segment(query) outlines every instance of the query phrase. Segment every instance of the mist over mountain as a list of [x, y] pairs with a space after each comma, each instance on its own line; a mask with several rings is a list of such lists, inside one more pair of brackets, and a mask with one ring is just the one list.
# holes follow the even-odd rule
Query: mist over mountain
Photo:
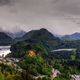
[[18, 27], [15, 27], [10, 30], [8, 30], [6, 26], [6, 28], [1, 27], [0, 30], [0, 32], [4, 32], [5, 33], [9, 36], [14, 39], [15, 38], [22, 37], [25, 33], [26, 35], [26, 31]]
[[7, 35], [14, 39], [17, 38], [21, 37], [27, 33], [24, 31], [19, 31], [17, 32], [12, 33], [10, 32], [6, 32]]

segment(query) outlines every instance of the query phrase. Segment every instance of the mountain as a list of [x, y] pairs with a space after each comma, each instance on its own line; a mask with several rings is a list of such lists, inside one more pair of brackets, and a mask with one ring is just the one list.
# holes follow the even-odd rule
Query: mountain
[[33, 30], [27, 33], [23, 36], [19, 38], [17, 38], [13, 41], [15, 42], [27, 40], [31, 39], [30, 40], [40, 41], [45, 42], [50, 44], [45, 44], [50, 46], [55, 44], [57, 46], [59, 44], [60, 40], [58, 37], [56, 37], [46, 29], [44, 28], [39, 29], [41, 30]]
[[62, 37], [62, 39], [67, 40], [76, 40], [80, 39], [80, 33], [76, 32], [77, 33], [74, 33], [70, 35], [66, 35]]
[[6, 45], [10, 45], [12, 42], [12, 38], [5, 33], [4, 32], [0, 32], [0, 45], [3, 45], [1, 46]]
[[8, 32], [6, 32], [7, 35], [14, 39], [17, 38], [21, 37], [25, 34], [27, 33], [24, 31], [19, 31], [14, 33]]
[[[35, 51], [40, 51], [43, 50], [41, 53], [45, 52], [43, 53], [49, 52], [54, 49], [59, 48], [59, 47], [62, 43], [60, 39], [57, 37], [56, 37], [46, 29], [43, 28], [39, 30], [33, 30], [27, 33], [22, 37], [21, 38], [17, 38], [15, 39], [15, 43], [12, 45], [11, 50], [13, 54], [13, 55], [19, 53], [18, 56], [16, 55], [18, 58], [19, 56], [22, 57], [22, 53], [25, 53], [25, 50], [32, 49], [38, 49]], [[39, 53], [41, 52], [37, 52]]]

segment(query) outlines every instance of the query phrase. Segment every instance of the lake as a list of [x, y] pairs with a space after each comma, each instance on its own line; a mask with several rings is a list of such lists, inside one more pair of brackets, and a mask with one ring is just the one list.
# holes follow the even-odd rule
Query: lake
[[12, 46], [0, 46], [0, 56], [4, 55], [4, 58], [7, 54], [11, 53], [10, 48]]
[[68, 48], [64, 49], [60, 49], [50, 51], [52, 52], [56, 52], [65, 51], [75, 51], [77, 50], [73, 48], [67, 49]]

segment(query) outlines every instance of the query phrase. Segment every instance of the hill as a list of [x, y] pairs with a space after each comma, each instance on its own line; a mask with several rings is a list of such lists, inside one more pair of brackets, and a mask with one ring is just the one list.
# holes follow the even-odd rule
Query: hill
[[37, 50], [39, 54], [40, 52], [38, 51], [42, 50], [42, 53], [47, 53], [52, 50], [58, 48], [62, 43], [60, 39], [56, 37], [51, 33], [47, 30], [43, 28], [39, 30], [33, 30], [25, 34], [23, 37], [19, 38], [16, 39], [16, 43], [12, 45], [11, 50], [13, 54], [17, 53], [18, 54], [22, 53], [20, 54], [25, 53], [26, 50], [29, 49], [37, 49], [36, 52]]
[[[55, 47], [59, 46], [60, 43], [61, 45], [61, 40], [57, 37], [56, 37], [46, 29], [43, 28], [39, 30], [33, 30], [27, 33], [23, 36], [19, 38], [17, 38], [13, 41], [15, 42], [18, 43], [16, 42], [27, 40], [32, 40], [36, 41], [41, 42], [46, 45], [48, 48], [52, 47], [56, 46]], [[45, 43], [46, 43], [47, 44], [45, 44]]]
[[0, 32], [0, 44], [1, 46], [6, 45], [10, 45], [12, 42], [12, 38], [5, 33], [4, 32]]
[[74, 33], [70, 35], [66, 35], [62, 37], [62, 39], [67, 40], [76, 40], [80, 39], [80, 33], [76, 32], [77, 33]]

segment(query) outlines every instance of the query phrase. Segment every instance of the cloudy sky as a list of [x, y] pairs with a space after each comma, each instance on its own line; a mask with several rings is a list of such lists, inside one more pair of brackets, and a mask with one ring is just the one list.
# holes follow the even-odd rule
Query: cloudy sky
[[3, 31], [1, 30], [17, 31], [20, 29], [27, 31], [29, 31], [33, 29], [38, 29], [44, 27], [42, 28], [46, 28], [53, 33], [62, 34], [70, 34], [76, 32], [80, 32], [80, 0], [0, 0], [0, 30]]

